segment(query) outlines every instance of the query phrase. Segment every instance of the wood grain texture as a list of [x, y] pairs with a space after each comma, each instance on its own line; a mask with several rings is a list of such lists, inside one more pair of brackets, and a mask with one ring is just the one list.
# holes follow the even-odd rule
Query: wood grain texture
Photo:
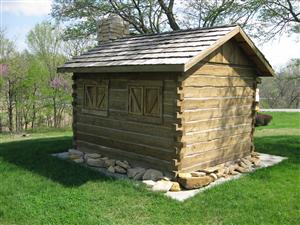
[[224, 107], [204, 109], [199, 108], [191, 110], [184, 110], [182, 114], [182, 120], [185, 122], [195, 121], [211, 119], [226, 117], [235, 116], [247, 116], [252, 115], [252, 104], [248, 104], [250, 105], [238, 105], [231, 107], [226, 106]]
[[193, 98], [187, 98], [183, 101], [182, 102], [178, 102], [178, 105], [182, 107], [183, 110], [203, 109], [216, 108], [226, 108], [238, 106], [242, 106], [252, 104], [253, 100], [253, 97], [235, 97], [233, 98], [208, 98], [204, 99], [200, 98], [199, 99]]
[[195, 86], [193, 87], [185, 87], [182, 92], [185, 98], [196, 98], [200, 96], [202, 97], [200, 98], [211, 97], [245, 97], [252, 96], [254, 92], [253, 88], [249, 87], [235, 87], [237, 86], [231, 87], [222, 87], [218, 88], [214, 87], [199, 87]]
[[239, 125], [245, 125], [252, 124], [252, 116], [239, 116], [235, 117], [225, 117], [213, 119], [203, 120], [197, 121], [187, 122], [182, 125], [184, 130], [184, 133], [189, 133], [197, 131], [204, 130], [222, 128], [228, 128]]
[[221, 77], [201, 76], [197, 76], [192, 75], [187, 79], [183, 81], [183, 86], [186, 87], [209, 87], [207, 86], [216, 87], [247, 87], [252, 86], [253, 82], [254, 82], [253, 78], [249, 78], [239, 77], [238, 78], [234, 77]]
[[194, 154], [220, 148], [227, 146], [231, 146], [239, 143], [242, 142], [248, 141], [249, 143], [251, 140], [251, 132], [247, 132], [249, 133], [245, 133], [231, 136], [221, 137], [221, 136], [216, 139], [207, 141], [203, 141], [191, 143], [189, 144], [181, 150], [181, 157], [183, 157], [186, 155]]
[[250, 154], [251, 144], [251, 142], [247, 141], [245, 142], [241, 142], [234, 145], [212, 150], [199, 153], [187, 156], [180, 161], [180, 167], [181, 169], [187, 167], [187, 168], [200, 163], [207, 162], [215, 160], [219, 158], [223, 159], [230, 160], [230, 156], [233, 156], [237, 154]]

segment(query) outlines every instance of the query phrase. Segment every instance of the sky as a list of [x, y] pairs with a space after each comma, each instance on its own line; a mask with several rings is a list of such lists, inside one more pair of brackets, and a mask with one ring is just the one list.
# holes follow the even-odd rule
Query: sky
[[[44, 20], [51, 20], [50, 14], [51, 8], [51, 4], [52, 0], [0, 0], [0, 21], [1, 29], [5, 29], [8, 38], [14, 40], [19, 50], [27, 49], [26, 40], [26, 36], [29, 31], [33, 28], [35, 24], [40, 22]], [[255, 40], [253, 40], [271, 64], [274, 69], [278, 69], [286, 64], [289, 59], [294, 58], [300, 58], [300, 38], [295, 36], [287, 37], [289, 36], [284, 36], [279, 39], [274, 40], [270, 42], [264, 43], [260, 43]]]

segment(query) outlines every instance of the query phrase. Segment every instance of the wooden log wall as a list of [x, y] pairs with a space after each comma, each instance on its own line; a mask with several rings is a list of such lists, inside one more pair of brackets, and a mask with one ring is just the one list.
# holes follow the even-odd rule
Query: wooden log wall
[[[87, 152], [97, 152], [106, 156], [117, 159], [126, 159], [133, 164], [143, 166], [154, 168], [171, 172], [175, 170], [177, 154], [176, 153], [177, 148], [174, 139], [175, 130], [173, 125], [176, 121], [176, 96], [177, 74], [155, 73], [125, 73], [121, 74], [76, 74], [76, 92], [74, 110], [74, 123], [73, 127], [77, 127], [75, 133], [77, 149]], [[154, 119], [136, 116], [128, 114], [128, 85], [141, 80], [153, 82], [157, 81], [161, 81], [162, 85], [162, 116], [161, 120]], [[108, 111], [107, 116], [102, 116], [89, 113], [84, 110], [84, 84], [95, 79], [100, 79], [109, 80], [108, 97]]]
[[255, 67], [246, 55], [238, 46], [236, 41], [232, 40], [221, 47], [190, 71], [189, 71], [180, 78], [178, 92], [181, 98], [176, 102], [179, 109], [177, 116], [179, 123], [177, 129], [179, 134], [178, 138], [182, 143], [183, 146], [179, 153], [178, 171], [187, 172], [212, 166], [250, 154], [253, 147], [253, 141], [254, 103], [257, 73]]

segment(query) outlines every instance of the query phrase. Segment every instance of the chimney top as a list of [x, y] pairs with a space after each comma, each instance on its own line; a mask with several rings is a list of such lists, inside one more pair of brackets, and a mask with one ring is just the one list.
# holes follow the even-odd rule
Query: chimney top
[[98, 44], [101, 44], [102, 42], [106, 42], [115, 40], [119, 38], [125, 37], [129, 35], [129, 24], [126, 22], [120, 17], [116, 15], [109, 15], [108, 18], [100, 20], [98, 24], [98, 28], [97, 35]]

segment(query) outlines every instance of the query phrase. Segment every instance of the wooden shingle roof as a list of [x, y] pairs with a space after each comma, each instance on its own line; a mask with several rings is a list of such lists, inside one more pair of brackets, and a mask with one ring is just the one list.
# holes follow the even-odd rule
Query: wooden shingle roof
[[[110, 42], [103, 43], [87, 52], [68, 61], [63, 66], [58, 68], [58, 72], [120, 72], [155, 71], [178, 71], [185, 72], [198, 62], [238, 33], [243, 32], [239, 26], [224, 26], [202, 29], [188, 30], [149, 35], [142, 35], [123, 38]], [[272, 68], [257, 48], [253, 45], [255, 49], [255, 54], [260, 54], [260, 60], [263, 60], [262, 64], [269, 68], [262, 69], [269, 74]]]

